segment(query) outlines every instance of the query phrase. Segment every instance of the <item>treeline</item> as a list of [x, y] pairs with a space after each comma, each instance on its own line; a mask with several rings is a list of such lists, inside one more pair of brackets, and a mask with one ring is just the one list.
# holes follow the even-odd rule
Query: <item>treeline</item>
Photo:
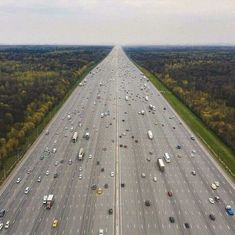
[[25, 138], [37, 125], [41, 123], [46, 114], [61, 100], [69, 90], [79, 79], [83, 71], [90, 66], [102, 60], [110, 51], [112, 47], [102, 47], [96, 46], [90, 47], [86, 46], [82, 47], [66, 47], [44, 46], [22, 46], [20, 47], [0, 47], [0, 170], [3, 166], [4, 162], [10, 154], [14, 153], [25, 142]]
[[177, 96], [206, 123], [207, 126], [211, 129], [227, 144], [235, 151], [235, 47], [137, 47], [130, 47], [125, 49], [130, 58], [153, 73], [158, 78]]

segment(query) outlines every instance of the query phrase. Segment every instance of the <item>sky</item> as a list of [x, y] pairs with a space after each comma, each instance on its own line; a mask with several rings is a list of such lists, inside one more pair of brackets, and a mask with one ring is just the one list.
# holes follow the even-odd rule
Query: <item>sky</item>
[[118, 45], [206, 45], [212, 44], [235, 45], [235, 0], [0, 0], [0, 44], [52, 44], [101, 45], [105, 44]]

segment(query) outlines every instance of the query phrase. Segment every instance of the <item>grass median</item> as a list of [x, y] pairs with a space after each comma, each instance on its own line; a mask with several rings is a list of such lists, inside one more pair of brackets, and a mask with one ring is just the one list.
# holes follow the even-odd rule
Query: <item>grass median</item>
[[163, 95], [170, 104], [184, 121], [195, 134], [201, 141], [209, 150], [214, 157], [225, 170], [232, 179], [235, 182], [235, 154], [233, 150], [229, 147], [213, 132], [206, 126], [200, 118], [196, 115], [184, 104], [158, 79], [150, 72], [146, 69], [142, 67], [137, 64], [137, 66], [154, 85], [157, 89], [161, 91]]

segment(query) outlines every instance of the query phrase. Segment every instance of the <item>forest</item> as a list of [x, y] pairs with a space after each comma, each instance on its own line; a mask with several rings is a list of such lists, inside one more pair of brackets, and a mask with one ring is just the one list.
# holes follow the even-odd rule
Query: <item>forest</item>
[[235, 47], [204, 46], [198, 47], [156, 47], [126, 47], [125, 51], [131, 59], [151, 72], [164, 84], [185, 104], [215, 133], [228, 145], [235, 151]]
[[24, 144], [26, 136], [30, 134], [32, 130], [40, 124], [47, 113], [56, 105], [60, 102], [65, 95], [76, 83], [80, 78], [83, 72], [103, 59], [111, 51], [111, 47], [91, 46], [4, 46], [0, 46], [0, 169], [3, 168], [5, 160], [12, 154], [17, 151]]

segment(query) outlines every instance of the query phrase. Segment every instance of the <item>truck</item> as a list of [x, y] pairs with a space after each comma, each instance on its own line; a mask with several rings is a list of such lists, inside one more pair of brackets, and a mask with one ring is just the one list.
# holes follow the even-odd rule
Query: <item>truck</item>
[[79, 161], [83, 160], [84, 154], [85, 156], [84, 149], [82, 148], [80, 148], [78, 155], [78, 160], [81, 160]]
[[148, 130], [147, 134], [150, 140], [154, 139], [153, 138], [153, 134], [151, 130]]
[[75, 131], [72, 137], [72, 141], [75, 143], [77, 141], [78, 137], [78, 133], [76, 132]]
[[158, 158], [157, 161], [158, 166], [160, 171], [164, 172], [165, 168], [165, 166], [162, 158]]
[[51, 209], [52, 206], [54, 202], [54, 195], [53, 194], [49, 194], [46, 201], [46, 209]]
[[168, 153], [164, 153], [164, 158], [167, 163], [170, 163], [170, 157]]

